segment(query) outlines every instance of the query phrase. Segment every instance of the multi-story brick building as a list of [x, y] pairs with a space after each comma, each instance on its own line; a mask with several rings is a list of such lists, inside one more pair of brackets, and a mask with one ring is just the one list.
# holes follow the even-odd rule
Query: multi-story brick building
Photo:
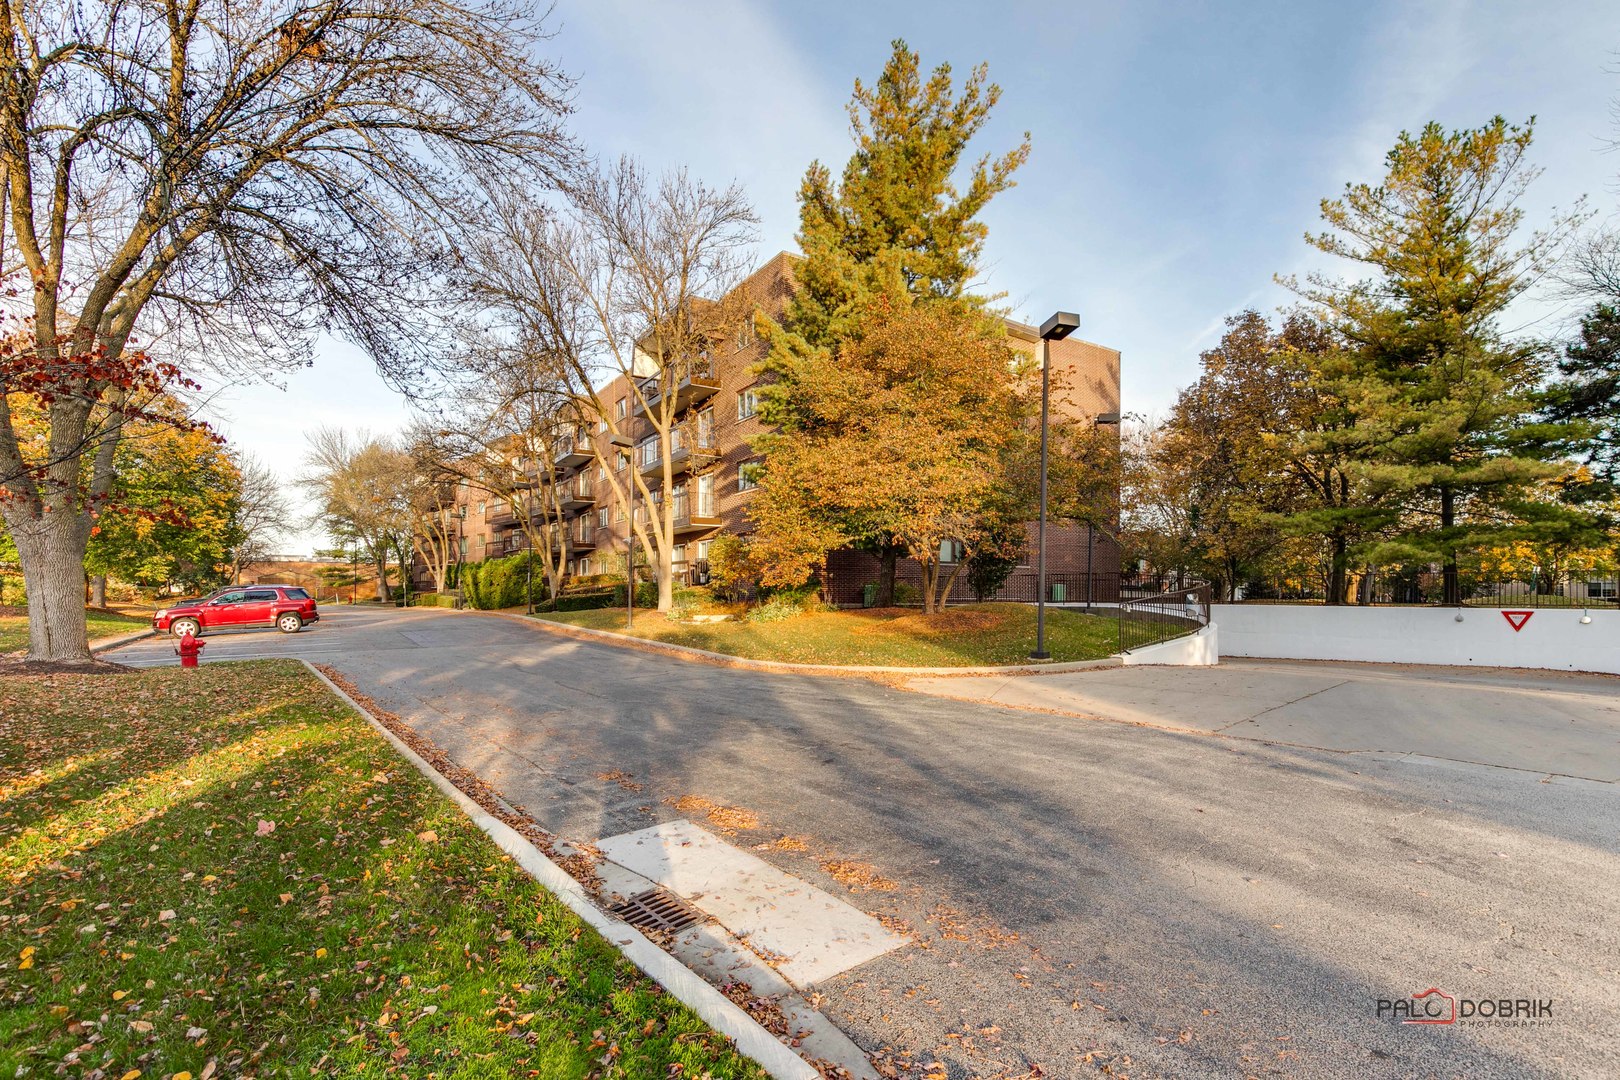
[[[750, 440], [763, 432], [754, 368], [765, 358], [766, 345], [749, 329], [711, 352], [707, 362], [675, 388], [685, 421], [673, 431], [671, 498], [675, 499], [675, 574], [682, 579], [702, 581], [710, 542], [724, 532], [746, 535], [753, 528], [747, 512], [754, 486], [750, 464], [759, 461]], [[563, 491], [563, 553], [570, 576], [622, 572], [631, 511], [617, 499], [608, 471], [618, 470], [621, 490], [633, 491], [625, 470], [636, 469], [651, 477], [663, 473], [656, 435], [646, 421], [637, 421], [637, 400], [627, 376], [620, 376], [598, 390], [597, 397], [632, 437], [631, 447], [613, 445], [603, 420], [587, 421], [555, 450], [556, 479]], [[1100, 417], [1118, 420], [1121, 357], [1118, 351], [1072, 337], [1050, 344], [1054, 415], [1094, 423]], [[1102, 603], [1117, 599], [1120, 568], [1118, 546], [1100, 528], [1094, 537], [1086, 526], [1048, 524], [1048, 572], [1054, 599], [1081, 600], [1089, 596]], [[524, 550], [520, 515], [526, 510], [464, 484], [456, 494], [462, 520], [461, 558], [468, 562]], [[775, 256], [738, 286], [751, 304], [773, 318], [782, 318], [792, 295], [794, 256], [785, 252]], [[878, 578], [878, 558], [860, 551], [843, 550], [829, 556], [824, 580], [832, 600], [845, 605], [862, 603], [865, 586]], [[1035, 526], [1031, 523], [1028, 565], [1020, 565], [998, 595], [1004, 599], [1035, 599]], [[1032, 355], [1037, 347], [1036, 329], [1009, 319], [1006, 326], [1013, 346]], [[899, 582], [920, 582], [920, 566], [904, 559], [896, 569]], [[954, 585], [951, 599], [971, 598], [964, 575]]]

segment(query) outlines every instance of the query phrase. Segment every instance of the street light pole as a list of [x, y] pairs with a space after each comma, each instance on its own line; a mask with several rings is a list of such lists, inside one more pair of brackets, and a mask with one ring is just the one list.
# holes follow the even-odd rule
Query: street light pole
[[1045, 644], [1045, 609], [1047, 593], [1046, 552], [1046, 535], [1048, 511], [1048, 467], [1050, 372], [1050, 342], [1065, 338], [1080, 326], [1079, 315], [1058, 311], [1041, 325], [1039, 336], [1039, 346], [1042, 380], [1040, 430], [1039, 514], [1037, 564], [1038, 584], [1037, 607], [1037, 643], [1029, 659], [1044, 661], [1052, 658]]

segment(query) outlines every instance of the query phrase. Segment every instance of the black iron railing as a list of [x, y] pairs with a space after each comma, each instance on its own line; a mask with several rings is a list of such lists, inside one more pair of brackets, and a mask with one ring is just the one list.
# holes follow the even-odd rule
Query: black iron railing
[[[1464, 569], [1457, 575], [1455, 593], [1448, 604], [1445, 575], [1438, 567], [1427, 566], [1411, 568], [1382, 568], [1372, 571], [1354, 571], [1347, 575], [1339, 602], [1348, 605], [1377, 606], [1459, 606], [1505, 608], [1612, 608], [1620, 604], [1620, 574], [1613, 570], [1572, 570], [1481, 573]], [[1232, 590], [1231, 602], [1323, 604], [1328, 600], [1326, 584], [1317, 574], [1245, 582]]]
[[1210, 620], [1210, 585], [1199, 581], [1188, 581], [1184, 586], [1150, 595], [1131, 598], [1122, 597], [1117, 609], [1118, 627], [1118, 651], [1123, 653], [1195, 633], [1207, 626]]

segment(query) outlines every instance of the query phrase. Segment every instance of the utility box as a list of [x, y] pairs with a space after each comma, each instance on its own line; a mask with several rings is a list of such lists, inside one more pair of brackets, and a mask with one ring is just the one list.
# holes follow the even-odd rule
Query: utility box
[[1056, 603], [1062, 603], [1066, 602], [1066, 583], [1051, 583], [1051, 602]]
[[878, 592], [878, 587], [877, 583], [870, 583], [863, 586], [863, 597], [862, 606], [866, 608], [874, 607], [876, 603]]

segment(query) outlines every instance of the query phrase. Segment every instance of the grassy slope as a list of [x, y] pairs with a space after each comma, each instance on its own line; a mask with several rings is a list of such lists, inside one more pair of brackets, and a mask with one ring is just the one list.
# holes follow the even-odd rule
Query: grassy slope
[[[132, 616], [90, 609], [87, 613], [87, 627], [89, 640], [129, 633], [151, 627], [150, 616]], [[0, 616], [0, 654], [28, 648], [28, 619], [24, 616]]]
[[[964, 666], [1017, 663], [1026, 659], [1035, 642], [1035, 608], [1011, 603], [956, 606], [934, 616], [898, 609], [809, 614], [778, 622], [674, 623], [655, 613], [636, 612], [635, 636], [750, 658], [804, 663], [907, 666]], [[1117, 625], [1112, 615], [1089, 615], [1051, 608], [1047, 614], [1047, 647], [1057, 662], [1105, 657], [1116, 651]], [[596, 629], [624, 632], [624, 610], [620, 608], [548, 614], [539, 617]]]
[[633, 1077], [762, 1075], [516, 867], [365, 724], [295, 663], [281, 661], [107, 675], [0, 678], [0, 1075], [53, 1075], [66, 1060], [69, 1070], [166, 1077], [184, 1069], [197, 1077], [211, 1060], [222, 1074]]

